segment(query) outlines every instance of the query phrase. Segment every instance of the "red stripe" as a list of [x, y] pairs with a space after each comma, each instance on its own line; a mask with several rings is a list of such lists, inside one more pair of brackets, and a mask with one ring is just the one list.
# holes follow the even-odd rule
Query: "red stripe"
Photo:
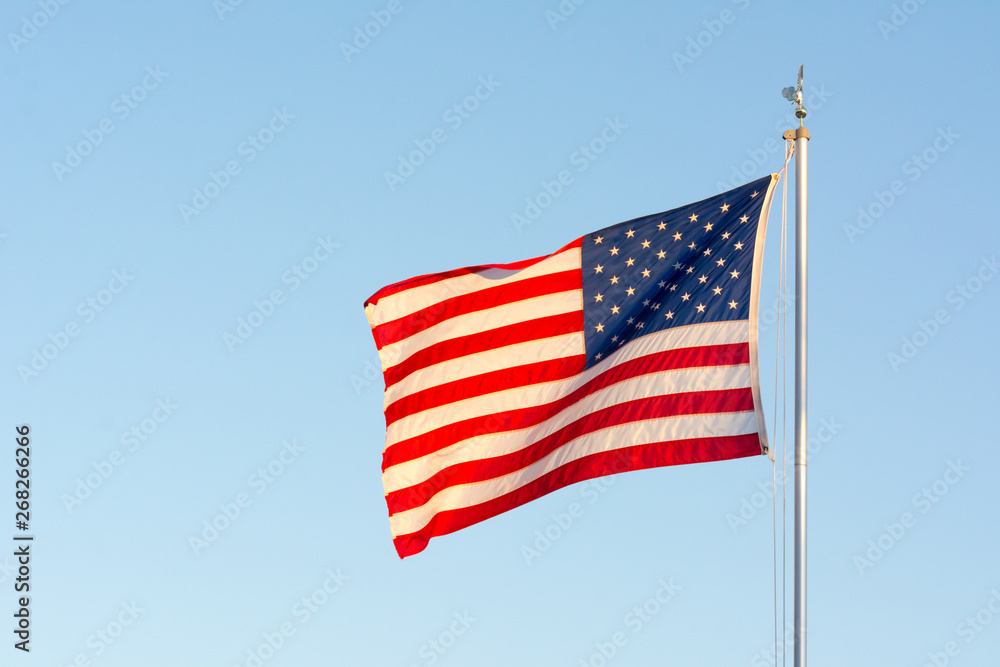
[[575, 439], [590, 433], [633, 422], [683, 415], [728, 413], [752, 411], [754, 407], [751, 388], [677, 394], [640, 399], [612, 406], [590, 413], [523, 449], [509, 454], [463, 462], [444, 468], [422, 483], [387, 494], [386, 498], [390, 515], [423, 505], [435, 495], [448, 487], [485, 481], [518, 472], [538, 461]]
[[385, 412], [387, 426], [402, 418], [454, 402], [493, 393], [541, 383], [556, 381], [578, 376], [584, 369], [586, 364], [586, 356], [581, 354], [507, 368], [461, 379], [415, 392], [399, 399], [386, 407]]
[[439, 342], [418, 351], [400, 363], [392, 366], [383, 372], [387, 389], [412, 373], [427, 367], [446, 361], [490, 350], [502, 348], [514, 344], [538, 340], [583, 331], [582, 311], [549, 316]]
[[408, 315], [378, 326], [372, 331], [379, 349], [407, 338], [451, 318], [541, 296], [582, 289], [582, 275], [579, 268], [540, 276], [487, 288], [445, 299]]
[[416, 532], [395, 537], [393, 541], [400, 558], [415, 554], [425, 549], [431, 538], [459, 530], [512, 509], [574, 483], [621, 472], [666, 466], [740, 458], [762, 454], [757, 433], [737, 436], [692, 439], [634, 446], [613, 451], [594, 454], [567, 464], [528, 484], [498, 498], [470, 507], [438, 512], [425, 527]]
[[582, 247], [582, 236], [552, 254], [507, 264], [496, 264], [467, 267], [440, 273], [422, 275], [387, 286], [378, 291], [364, 302], [366, 307], [370, 304], [377, 304], [380, 299], [412, 289], [442, 281], [454, 277], [482, 272], [490, 269], [517, 270], [529, 267], [539, 262], [572, 248]]
[[424, 456], [474, 436], [526, 428], [542, 422], [588, 395], [624, 380], [656, 372], [686, 368], [749, 364], [749, 343], [733, 344], [676, 349], [645, 356], [618, 365], [593, 378], [584, 385], [568, 395], [545, 405], [522, 408], [472, 418], [443, 426], [426, 433], [406, 439], [387, 447], [383, 454], [383, 471], [392, 466]]

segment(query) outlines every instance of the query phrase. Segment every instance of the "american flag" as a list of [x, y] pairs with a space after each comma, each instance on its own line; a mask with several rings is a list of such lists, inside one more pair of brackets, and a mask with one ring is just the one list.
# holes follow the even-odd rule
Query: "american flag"
[[386, 387], [384, 404], [387, 432], [382, 468], [393, 542], [401, 558], [423, 551], [431, 537], [450, 533], [506, 511], [575, 482], [624, 471], [759, 455], [767, 451], [758, 377], [756, 321], [766, 217], [777, 176], [772, 175], [698, 203], [618, 224], [579, 238], [551, 255], [505, 265], [476, 266], [414, 278], [381, 289], [364, 304], [381, 359]]

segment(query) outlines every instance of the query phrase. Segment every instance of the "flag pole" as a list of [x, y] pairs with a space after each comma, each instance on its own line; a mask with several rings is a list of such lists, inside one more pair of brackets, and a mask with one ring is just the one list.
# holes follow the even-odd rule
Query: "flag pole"
[[794, 94], [795, 114], [800, 123], [799, 128], [784, 132], [784, 138], [795, 142], [796, 203], [795, 272], [795, 345], [794, 430], [795, 465], [794, 514], [794, 667], [806, 667], [806, 525], [807, 473], [807, 201], [808, 170], [807, 161], [807, 145], [811, 135], [803, 125], [807, 112], [802, 103], [802, 67], [800, 67], [797, 88]]

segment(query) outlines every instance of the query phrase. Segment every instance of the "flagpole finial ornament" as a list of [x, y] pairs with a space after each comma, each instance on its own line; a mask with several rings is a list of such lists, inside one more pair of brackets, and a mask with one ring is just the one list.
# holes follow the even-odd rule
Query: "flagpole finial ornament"
[[800, 121], [801, 126], [807, 114], [807, 110], [803, 105], [803, 98], [802, 94], [803, 84], [803, 72], [804, 66], [800, 66], [798, 75], [797, 86], [793, 87], [786, 87], [781, 91], [784, 98], [796, 105], [795, 115]]

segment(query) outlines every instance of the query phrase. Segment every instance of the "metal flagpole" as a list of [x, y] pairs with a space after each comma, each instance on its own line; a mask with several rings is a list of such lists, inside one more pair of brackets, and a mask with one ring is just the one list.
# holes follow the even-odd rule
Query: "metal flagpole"
[[[796, 202], [795, 275], [795, 329], [794, 444], [795, 449], [794, 572], [794, 667], [806, 667], [806, 525], [807, 473], [807, 201], [808, 170], [807, 161], [807, 146], [810, 135], [803, 122], [807, 112], [802, 103], [802, 86], [803, 68], [800, 67], [797, 87], [794, 92], [795, 114], [801, 124], [797, 129], [786, 131], [783, 138], [795, 141]], [[790, 91], [786, 88], [785, 97], [791, 99]]]

